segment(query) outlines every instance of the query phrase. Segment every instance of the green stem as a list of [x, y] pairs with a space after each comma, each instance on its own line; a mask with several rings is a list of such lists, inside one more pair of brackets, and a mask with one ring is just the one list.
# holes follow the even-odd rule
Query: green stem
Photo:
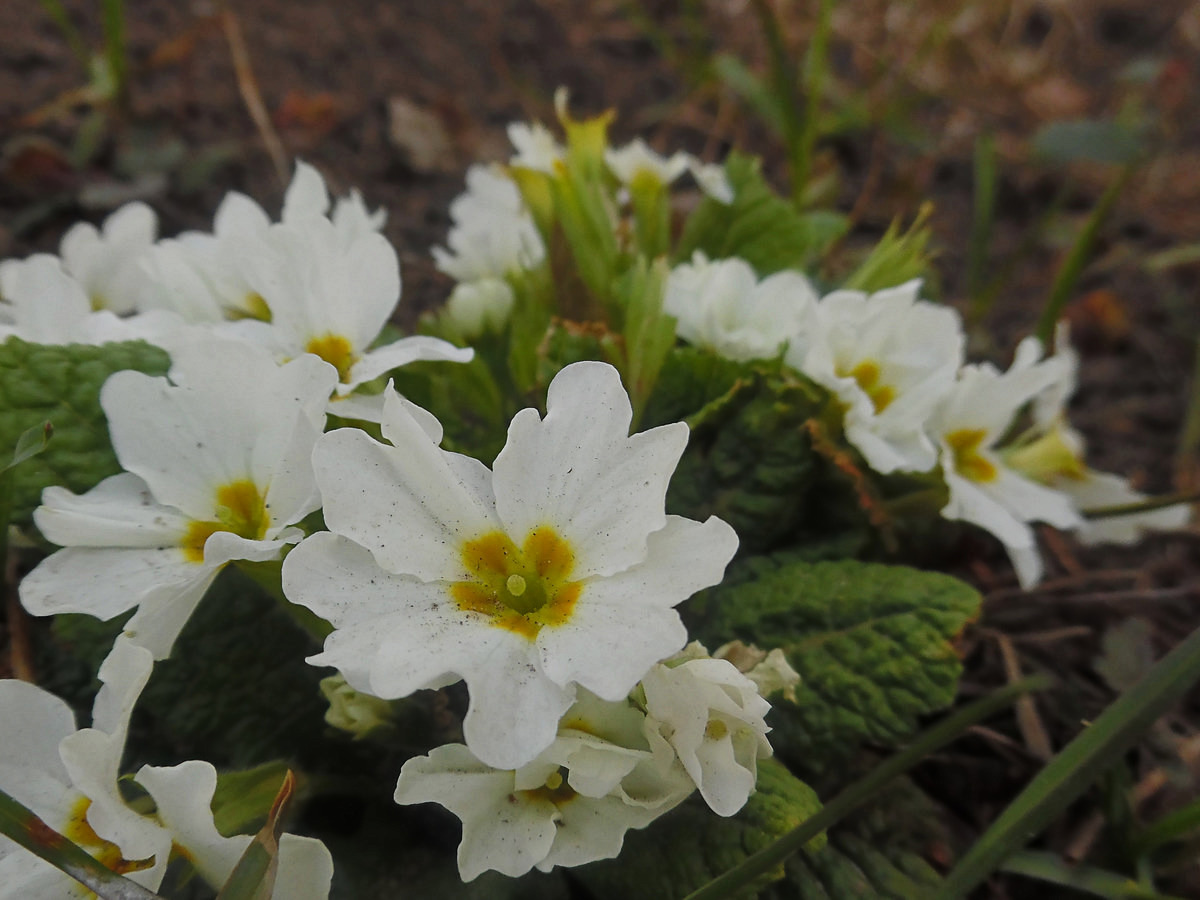
[[108, 869], [81, 848], [50, 827], [34, 813], [4, 792], [0, 790], [0, 832], [34, 854], [85, 886], [103, 900], [164, 900], [160, 896]]
[[127, 100], [128, 78], [125, 25], [124, 0], [102, 0], [102, 21], [105, 46], [105, 56], [115, 89], [115, 99], [118, 106], [124, 106]]
[[965, 896], [985, 879], [1011, 854], [1031, 840], [1111, 766], [1144, 732], [1200, 679], [1200, 629], [1196, 630], [1105, 710], [1100, 717], [1049, 762], [959, 862], [943, 882], [934, 900], [954, 900]]
[[1036, 334], [1046, 348], [1050, 346], [1056, 324], [1067, 301], [1073, 292], [1084, 267], [1087, 262], [1100, 229], [1104, 224], [1133, 173], [1135, 164], [1130, 163], [1123, 168], [1118, 176], [1109, 186], [1096, 204], [1082, 230], [1057, 272], [1046, 304], [1043, 310], [1036, 329]]
[[816, 142], [819, 135], [820, 117], [820, 106], [828, 64], [828, 49], [831, 27], [833, 0], [821, 0], [816, 27], [809, 48], [804, 77], [805, 107], [799, 138], [792, 159], [792, 192], [794, 205], [801, 206], [808, 184]]
[[1132, 879], [1115, 873], [1085, 865], [1070, 865], [1053, 853], [1029, 851], [1018, 851], [1006, 860], [1001, 869], [1006, 872], [1073, 889], [1111, 900], [1182, 900], [1180, 898], [1165, 895], [1140, 885]]
[[1033, 677], [1007, 686], [964, 707], [921, 734], [907, 747], [886, 760], [860, 780], [846, 788], [812, 817], [762, 850], [686, 897], [685, 900], [714, 900], [732, 896], [761, 876], [776, 868], [815, 837], [873, 798], [892, 780], [910, 769], [927, 756], [959, 737], [971, 726], [1009, 705], [1027, 692], [1041, 690], [1051, 684], [1047, 677]]

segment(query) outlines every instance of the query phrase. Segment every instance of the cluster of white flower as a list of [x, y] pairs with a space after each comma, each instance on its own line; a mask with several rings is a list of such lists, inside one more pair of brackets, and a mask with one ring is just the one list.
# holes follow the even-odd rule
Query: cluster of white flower
[[[1078, 362], [1065, 328], [1058, 330], [1055, 355], [1044, 359], [1041, 343], [1032, 337], [1022, 341], [1010, 370], [1002, 373], [989, 364], [965, 364], [963, 327], [956, 310], [919, 299], [919, 281], [872, 293], [840, 289], [819, 298], [809, 282], [797, 273], [779, 273], [759, 281], [745, 261], [735, 258], [712, 262], [701, 258], [674, 268], [668, 281], [666, 309], [675, 317], [680, 338], [735, 360], [778, 358], [831, 391], [843, 407], [845, 436], [877, 473], [933, 471], [938, 466], [950, 493], [943, 517], [969, 522], [994, 534], [1006, 547], [1023, 587], [1037, 583], [1043, 568], [1030, 522], [1040, 521], [1076, 532], [1083, 541], [1134, 541], [1145, 528], [1180, 528], [1188, 519], [1188, 508], [1179, 506], [1091, 522], [1083, 516], [1090, 509], [1145, 499], [1118, 476], [1090, 471], [1083, 462], [1083, 439], [1066, 423], [1065, 406], [1074, 388]], [[1032, 421], [1014, 438], [1011, 432], [1028, 418]]]
[[356, 192], [332, 204], [324, 180], [313, 167], [299, 162], [277, 224], [248, 196], [230, 192], [217, 209], [212, 233], [192, 232], [156, 241], [157, 221], [150, 207], [134, 202], [112, 213], [99, 231], [89, 224], [77, 224], [64, 236], [58, 257], [46, 253], [0, 263], [0, 340], [10, 335], [45, 344], [91, 343], [142, 339], [171, 350], [212, 335], [259, 346], [280, 362], [309, 353], [328, 361], [337, 371], [337, 383], [330, 393], [341, 416], [372, 419], [378, 416], [378, 397], [354, 392], [356, 388], [400, 366], [418, 360], [468, 361], [472, 352], [433, 338], [416, 335], [373, 347], [401, 296], [397, 252], [379, 232], [386, 218], [382, 212], [370, 213]]
[[[545, 417], [532, 408], [517, 414], [494, 466], [442, 449], [440, 421], [388, 387], [351, 408], [378, 424], [383, 442], [354, 427], [325, 432], [329, 411], [344, 412], [355, 387], [413, 359], [468, 360], [471, 353], [432, 338], [407, 338], [375, 350], [369, 348], [400, 293], [397, 257], [356, 194], [332, 208], [316, 171], [300, 165], [277, 225], [246, 197], [230, 194], [219, 210], [214, 233], [154, 242], [154, 222], [142, 206], [122, 209], [88, 240], [65, 240], [63, 260], [46, 255], [3, 265], [5, 333], [44, 343], [146, 338], [170, 351], [166, 378], [124, 370], [109, 377], [99, 396], [122, 471], [83, 494], [47, 487], [33, 521], [59, 547], [20, 582], [20, 601], [32, 614], [85, 613], [106, 619], [134, 610], [103, 668], [94, 727], [76, 735], [63, 703], [33, 687], [0, 681], [0, 718], [23, 725], [0, 733], [0, 784], [108, 865], [154, 887], [173, 845], [183, 847], [204, 878], [219, 886], [248, 840], [219, 838], [208, 811], [216, 776], [210, 764], [194, 761], [169, 769], [144, 768], [134, 776], [158, 806], [152, 817], [129, 809], [115, 788], [128, 718], [156, 659], [165, 659], [219, 571], [231, 563], [280, 561], [283, 592], [334, 627], [313, 663], [341, 673], [322, 687], [331, 702], [330, 721], [361, 735], [387, 721], [389, 701], [463, 680], [470, 695], [462, 745], [446, 745], [405, 765], [395, 792], [398, 803], [440, 802], [464, 819], [459, 871], [469, 879], [490, 868], [513, 875], [614, 856], [627, 830], [644, 826], [697, 790], [719, 815], [732, 815], [754, 791], [757, 759], [769, 754], [764, 701], [754, 680], [693, 644], [675, 608], [696, 591], [719, 582], [739, 543], [732, 528], [716, 517], [702, 523], [664, 513], [666, 489], [689, 435], [682, 422], [631, 435], [632, 408], [617, 371], [604, 362], [579, 362], [562, 369], [549, 386]], [[318, 841], [286, 839], [275, 896], [325, 896], [331, 862]], [[0, 858], [20, 879], [65, 877], [6, 845]], [[513, 212], [505, 186], [480, 169], [473, 182], [500, 188], [470, 215]], [[108, 268], [79, 262], [66, 251], [81, 244], [100, 254]], [[529, 230], [495, 256], [529, 251]], [[51, 766], [53, 790], [30, 776], [33, 766]], [[318, 509], [328, 530], [307, 533]], [[63, 772], [48, 749], [61, 739]]]

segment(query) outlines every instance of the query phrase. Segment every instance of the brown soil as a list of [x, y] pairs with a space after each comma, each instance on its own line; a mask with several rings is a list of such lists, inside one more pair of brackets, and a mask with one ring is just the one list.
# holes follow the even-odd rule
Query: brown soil
[[[1001, 177], [988, 274], [995, 274], [1041, 219], [1069, 175], [1062, 212], [1014, 266], [988, 317], [985, 351], [1001, 362], [1035, 322], [1069, 238], [1117, 172], [1113, 166], [1041, 164], [1030, 155], [1030, 138], [1048, 121], [1139, 114], [1147, 121], [1149, 152], [1107, 223], [1069, 311], [1085, 359], [1072, 419], [1086, 434], [1094, 467], [1126, 474], [1147, 491], [1200, 488], [1200, 456], [1179, 442], [1192, 390], [1193, 347], [1200, 330], [1200, 262], [1147, 269], [1154, 253], [1200, 241], [1200, 7], [1193, 3], [1083, 0], [1073, 3], [846, 0], [836, 5], [827, 107], [842, 126], [822, 143], [817, 165], [838, 208], [855, 211], [858, 234], [869, 238], [931, 198], [944, 299], [965, 309], [974, 141], [985, 132], [996, 137]], [[611, 0], [462, 0], [456, 3], [256, 0], [234, 5], [263, 98], [288, 153], [318, 165], [338, 193], [357, 185], [371, 205], [390, 209], [387, 235], [399, 249], [405, 284], [405, 323], [446, 296], [449, 282], [433, 268], [428, 249], [445, 238], [449, 205], [470, 162], [506, 157], [505, 124], [513, 119], [552, 119], [553, 90], [565, 84], [579, 114], [615, 107], [617, 139], [643, 134], [661, 149], [681, 147], [718, 159], [732, 146], [765, 156], [768, 172], [786, 189], [782, 144], [729, 90], [695, 75], [714, 53], [729, 52], [763, 72], [767, 52], [748, 3], [731, 0], [681, 4]], [[0, 3], [0, 258], [53, 248], [70, 221], [103, 215], [104, 190], [136, 181], [162, 217], [164, 233], [206, 227], [223, 192], [239, 188], [274, 209], [283, 191], [239, 91], [225, 33], [206, 3], [129, 0], [130, 112], [79, 170], [63, 159], [87, 125], [85, 106], [45, 116], [48, 107], [85, 82], [85, 72], [36, 3]], [[1000, 554], [984, 540], [965, 548], [959, 571], [986, 592], [986, 617], [965, 639], [967, 691], [985, 690], [1021, 671], [1054, 673], [1065, 687], [1037, 699], [1037, 715], [1052, 747], [1060, 748], [1115, 695], [1094, 668], [1105, 630], [1135, 615], [1147, 620], [1152, 647], [1159, 656], [1193, 629], [1200, 609], [1200, 544], [1192, 532], [1152, 538], [1135, 548], [1089, 550], [1047, 533], [1048, 580], [1032, 593], [1019, 593]], [[1037, 768], [1036, 737], [1003, 720], [925, 766], [919, 777], [970, 831], [984, 827]], [[1177, 761], [1187, 741], [1195, 763], [1200, 703], [1193, 702], [1160, 724], [1153, 741], [1130, 759], [1135, 781]], [[389, 139], [389, 103], [406, 99], [433, 122], [415, 136], [444, 143], [429, 160]], [[1196, 797], [1196, 772], [1145, 798], [1137, 810], [1147, 817]], [[1057, 825], [1048, 842], [1056, 849], [1085, 847], [1091, 807]], [[780, 4], [791, 47], [806, 46], [815, 4]], [[100, 46], [94, 3], [68, 3], [90, 46]], [[1030, 883], [996, 880], [991, 897], [1019, 897]], [[183, 156], [164, 182], [145, 181], [146, 170], [169, 164], [172, 152]], [[1176, 890], [1200, 892], [1195, 870]], [[655, 32], [629, 15], [638, 10]], [[140, 192], [120, 189], [117, 202]]]

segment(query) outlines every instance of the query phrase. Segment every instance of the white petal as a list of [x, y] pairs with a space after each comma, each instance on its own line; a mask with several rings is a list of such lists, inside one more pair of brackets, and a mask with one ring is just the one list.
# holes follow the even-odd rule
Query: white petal
[[355, 387], [400, 367], [419, 360], [446, 361], [464, 363], [473, 359], [474, 351], [470, 348], [459, 348], [443, 340], [427, 336], [412, 336], [403, 338], [368, 352], [352, 367], [349, 382], [339, 386], [339, 391], [348, 392]]
[[327, 847], [317, 839], [285, 833], [280, 837], [277, 870], [271, 900], [327, 900], [334, 873], [333, 859]]
[[75, 715], [63, 700], [36, 686], [14, 679], [0, 680], [0, 721], [6, 723], [0, 737], [0, 788], [26, 805], [43, 809], [46, 802], [57, 804], [70, 785], [70, 778], [58, 755], [58, 745], [62, 739], [76, 730]]
[[309, 216], [323, 216], [329, 208], [330, 199], [323, 177], [313, 166], [297, 159], [294, 175], [285, 193], [281, 219], [285, 222]]
[[688, 428], [680, 422], [630, 436], [631, 406], [616, 369], [604, 363], [582, 362], [567, 366], [556, 375], [549, 388], [545, 420], [532, 409], [522, 410], [510, 423], [508, 441], [494, 463], [496, 507], [509, 535], [522, 536], [547, 523], [569, 542], [575, 555], [574, 578], [616, 573], [645, 558], [647, 536], [663, 527], [666, 487], [687, 441]]
[[721, 582], [725, 567], [737, 549], [737, 535], [726, 522], [714, 517], [702, 523], [674, 516], [668, 518], [666, 527], [650, 536], [645, 562], [608, 578], [595, 578], [585, 583], [570, 620], [561, 626], [544, 628], [537, 636], [544, 672], [557, 683], [577, 682], [605, 699], [616, 700], [627, 694], [653, 664], [677, 651], [686, 641], [686, 631], [673, 607], [702, 588]]
[[178, 545], [188, 528], [189, 520], [176, 509], [157, 503], [145, 482], [137, 476], [126, 472], [106, 478], [85, 494], [77, 495], [62, 487], [52, 486], [43, 490], [42, 505], [34, 513], [34, 522], [47, 539], [62, 546], [123, 547], [160, 548]]

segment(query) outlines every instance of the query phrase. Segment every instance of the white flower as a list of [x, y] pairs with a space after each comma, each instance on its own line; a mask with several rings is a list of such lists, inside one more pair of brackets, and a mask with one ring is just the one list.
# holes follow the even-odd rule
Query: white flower
[[565, 158], [565, 150], [550, 130], [540, 123], [513, 122], [506, 127], [509, 139], [516, 151], [510, 160], [510, 165], [542, 172], [551, 175], [556, 175], [556, 164]]
[[107, 309], [119, 315], [130, 313], [140, 306], [140, 298], [145, 288], [146, 279], [141, 267], [141, 260], [154, 243], [157, 231], [157, 219], [152, 209], [142, 202], [133, 202], [123, 206], [107, 217], [99, 230], [89, 223], [78, 223], [68, 230], [59, 245], [63, 268], [83, 286], [93, 309]]
[[0, 266], [0, 287], [4, 295], [0, 302], [0, 341], [11, 335], [40, 344], [101, 344], [115, 341], [148, 340], [153, 342], [183, 325], [171, 317], [149, 316], [118, 317], [108, 309], [93, 311], [82, 286], [63, 269], [58, 258], [48, 254], [36, 254], [24, 260], [9, 260]]
[[935, 411], [928, 428], [939, 444], [943, 474], [951, 497], [941, 513], [945, 518], [967, 521], [992, 533], [1005, 545], [1023, 587], [1030, 587], [1040, 579], [1042, 566], [1033, 529], [1026, 523], [1039, 520], [1064, 529], [1077, 529], [1082, 522], [1069, 496], [1033, 481], [1010, 468], [995, 447], [1012, 425], [1018, 411], [1061, 376], [1061, 361], [1052, 359], [1033, 364], [1041, 354], [1040, 342], [1032, 338], [1022, 341], [1011, 369], [1003, 374], [988, 364], [964, 366], [953, 389]]
[[[253, 838], [249, 835], [222, 836], [215, 827], [211, 805], [217, 782], [217, 773], [211, 764], [203, 761], [189, 761], [173, 767], [165, 768], [143, 766], [134, 778], [152, 797], [157, 807], [156, 817], [169, 832], [174, 843], [206, 882], [218, 890], [227, 880]], [[284, 833], [280, 836], [274, 885], [270, 898], [274, 900], [325, 900], [328, 896], [333, 874], [332, 857], [323, 843], [316, 839]]]
[[333, 431], [319, 441], [313, 458], [330, 533], [313, 535], [287, 556], [283, 572], [286, 595], [330, 621], [336, 629], [312, 664], [337, 666], [353, 687], [387, 699], [465, 679], [472, 697], [463, 730], [471, 752], [490, 765], [516, 769], [552, 743], [558, 722], [580, 684], [607, 700], [622, 699], [653, 663], [680, 649], [687, 635], [674, 607], [697, 590], [718, 582], [738, 543], [732, 528], [715, 517], [701, 524], [663, 512], [667, 484], [688, 437], [682, 422], [630, 436], [631, 406], [615, 369], [603, 363], [581, 362], [564, 368], [550, 385], [545, 420], [533, 408], [518, 412], [492, 471], [476, 460], [441, 450], [438, 422], [388, 390], [381, 429], [389, 447], [352, 428]]
[[689, 158], [688, 167], [693, 178], [705, 194], [720, 203], [727, 205], [732, 203], [735, 197], [733, 189], [728, 179], [724, 166], [716, 163], [705, 164], [694, 158]]
[[496, 170], [476, 164], [467, 171], [467, 192], [453, 200], [450, 211], [454, 225], [447, 238], [449, 250], [439, 247], [432, 250], [438, 269], [460, 282], [469, 282], [484, 278], [501, 278], [511, 271], [534, 269], [545, 258], [545, 248], [540, 235], [515, 183]]
[[[1067, 405], [1075, 390], [1079, 363], [1078, 353], [1071, 347], [1067, 322], [1061, 321], [1056, 329], [1054, 358], [1058, 377], [1035, 397], [1033, 407], [1034, 425], [1001, 452], [1006, 463], [1022, 474], [1068, 495], [1082, 512], [1103, 507], [1130, 505], [1149, 499], [1147, 495], [1133, 489], [1125, 478], [1092, 469], [1085, 464], [1085, 443], [1082, 435], [1070, 425], [1067, 416]], [[1181, 504], [1148, 511], [1095, 519], [1084, 518], [1075, 532], [1084, 544], [1111, 543], [1132, 544], [1139, 540], [1145, 531], [1178, 529], [1186, 525], [1190, 517], [1189, 506]], [[1037, 363], [1032, 357], [1022, 362], [1031, 366]]]
[[380, 234], [369, 230], [351, 238], [337, 234], [336, 225], [321, 216], [271, 226], [261, 246], [241, 257], [245, 277], [272, 312], [270, 323], [250, 319], [228, 324], [223, 332], [268, 347], [280, 361], [308, 353], [318, 356], [338, 369], [337, 396], [349, 395], [359, 385], [416, 360], [470, 361], [474, 352], [428, 336], [411, 336], [371, 349], [394, 309], [401, 293], [399, 265], [394, 247]]
[[677, 319], [676, 332], [683, 340], [735, 360], [745, 360], [777, 357], [789, 339], [799, 339], [811, 314], [816, 295], [809, 281], [800, 273], [784, 270], [759, 281], [752, 267], [740, 257], [711, 262], [699, 251], [691, 261], [675, 267], [668, 278], [664, 298], [664, 311]]
[[232, 342], [204, 341], [176, 350], [169, 380], [131, 371], [116, 372], [104, 385], [99, 399], [107, 417], [114, 450], [126, 472], [106, 479], [81, 497], [59, 487], [46, 488], [33, 520], [46, 538], [64, 547], [44, 561], [19, 584], [22, 603], [34, 615], [80, 612], [106, 619], [137, 606], [125, 632], [160, 658], [167, 656], [175, 639], [218, 571], [231, 560], [277, 560], [282, 548], [303, 536], [293, 525], [320, 506], [309, 456], [324, 424], [324, 408], [337, 376], [332, 367], [307, 354], [281, 367], [253, 347]]
[[[130, 714], [151, 673], [153, 662], [149, 653], [119, 637], [100, 669], [101, 688], [94, 703], [92, 727], [77, 731], [73, 713], [64, 701], [33, 685], [11, 679], [0, 682], [0, 788], [109, 868], [152, 890], [157, 888], [165, 870], [171, 846], [171, 835], [155, 821], [130, 809], [123, 800], [117, 783]], [[81, 884], [7, 839], [0, 842], [0, 899], [19, 900], [93, 896]]]
[[776, 692], [781, 693], [785, 699], [796, 702], [795, 688], [801, 683], [801, 676], [791, 666], [782, 649], [776, 648], [765, 651], [752, 644], [748, 645], [739, 640], [723, 644], [713, 653], [713, 657], [728, 660], [755, 685], [760, 695], [765, 698]]
[[835, 393], [846, 408], [844, 424], [847, 439], [860, 451], [872, 469], [884, 474], [896, 471], [927, 471], [934, 466], [938, 455], [924, 428], [934, 408], [950, 392], [963, 357], [964, 337], [957, 312], [918, 299], [919, 280], [871, 294], [846, 290], [831, 292], [817, 303], [813, 330], [806, 345], [792, 345], [785, 359], [789, 364]]
[[672, 660], [654, 666], [642, 681], [648, 715], [646, 727], [667, 739], [709, 806], [721, 816], [730, 816], [739, 810], [753, 791], [757, 777], [757, 759], [772, 756], [764, 718], [771, 705], [761, 697], [755, 684], [725, 659], [689, 658], [685, 650], [684, 661]]
[[674, 757], [665, 761], [651, 751], [643, 734], [644, 715], [622, 702], [605, 703], [588, 694], [568, 712], [553, 743], [536, 758], [514, 770], [497, 769], [484, 764], [466, 747], [456, 744], [438, 747], [427, 756], [411, 759], [403, 766], [394, 797], [401, 804], [436, 802], [453, 812], [463, 822], [463, 837], [458, 850], [459, 875], [468, 882], [490, 868], [514, 878], [536, 867], [542, 871], [618, 856], [627, 829], [643, 827], [685, 799], [694, 788]]
[[457, 329], [465, 340], [473, 340], [485, 333], [498, 333], [503, 330], [511, 314], [515, 299], [511, 286], [501, 278], [483, 278], [475, 281], [459, 283], [451, 294], [444, 307], [444, 315]]
[[612, 172], [624, 186], [631, 186], [639, 175], [647, 176], [664, 185], [669, 185], [690, 168], [691, 157], [687, 153], [677, 152], [668, 158], [663, 156], [652, 149], [640, 137], [634, 139], [622, 148], [611, 148], [605, 151], [605, 160]]

